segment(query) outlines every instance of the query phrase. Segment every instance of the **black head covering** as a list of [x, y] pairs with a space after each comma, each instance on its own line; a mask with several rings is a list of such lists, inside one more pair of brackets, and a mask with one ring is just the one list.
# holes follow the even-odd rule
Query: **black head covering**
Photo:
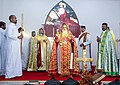
[[44, 83], [44, 85], [61, 85], [61, 82], [57, 80], [53, 77], [52, 78]]
[[120, 80], [118, 79], [116, 79], [116, 80], [109, 83], [108, 85], [120, 85]]
[[70, 79], [64, 81], [62, 84], [63, 85], [80, 85], [78, 81], [76, 81], [72, 78], [68, 78]]

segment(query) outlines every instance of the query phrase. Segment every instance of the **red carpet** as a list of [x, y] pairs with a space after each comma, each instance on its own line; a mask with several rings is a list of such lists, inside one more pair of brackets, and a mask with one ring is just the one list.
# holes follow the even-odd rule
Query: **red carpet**
[[[7, 82], [12, 81], [10, 82], [15, 81], [19, 82], [18, 81], [20, 82], [21, 81], [29, 81], [30, 83], [30, 80], [40, 81], [41, 82], [40, 85], [43, 85], [45, 81], [49, 80], [52, 78], [50, 77], [49, 77], [47, 72], [31, 72], [23, 71], [23, 76], [10, 79], [5, 79], [5, 77], [4, 76], [0, 76], [0, 82], [5, 82], [3, 81]], [[120, 81], [120, 76], [107, 76], [103, 79], [102, 80], [103, 82], [107, 82], [114, 81], [117, 77]], [[63, 81], [68, 79], [68, 77], [61, 77], [55, 76], [56, 79], [60, 81]], [[81, 77], [79, 76], [73, 76], [74, 80], [80, 81], [81, 79]], [[92, 66], [92, 71], [93, 69], [92, 73], [94, 76], [94, 72], [95, 66]]]
[[[5, 79], [5, 77], [3, 76], [0, 77], [0, 81], [1, 81], [5, 80], [3, 81], [7, 80], [5, 81], [12, 80], [10, 81], [15, 80], [19, 80], [17, 81], [21, 80], [19, 81], [24, 80], [38, 80], [45, 81], [51, 79], [51, 77], [49, 77], [47, 72], [31, 72], [23, 71], [23, 76], [10, 79]], [[64, 80], [68, 79], [68, 77], [59, 77], [55, 76], [56, 79], [59, 80], [63, 81]], [[81, 78], [79, 76], [75, 76], [74, 79], [76, 80], [80, 80]]]
[[[23, 76], [10, 79], [5, 79], [5, 77], [4, 76], [0, 76], [0, 81], [18, 81], [31, 80], [36, 80], [45, 81], [51, 79], [51, 77], [49, 77], [47, 72], [31, 72], [23, 71]], [[120, 76], [107, 76], [101, 81], [113, 81], [117, 78], [120, 79]], [[68, 77], [61, 77], [55, 76], [56, 79], [62, 81], [68, 79]], [[81, 78], [80, 76], [73, 76], [74, 79], [79, 81]]]

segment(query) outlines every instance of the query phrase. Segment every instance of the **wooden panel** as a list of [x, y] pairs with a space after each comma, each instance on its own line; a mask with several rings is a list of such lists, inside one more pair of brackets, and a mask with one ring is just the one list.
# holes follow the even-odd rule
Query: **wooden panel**
[[[55, 35], [57, 31], [58, 28], [59, 30], [59, 26], [54, 25], [50, 25], [46, 24], [45, 23], [44, 28], [46, 36], [50, 37], [54, 37], [52, 36]], [[70, 26], [69, 25], [70, 30], [76, 38], [78, 37], [81, 32], [80, 31], [80, 26], [74, 25]], [[54, 28], [54, 32], [53, 30]]]

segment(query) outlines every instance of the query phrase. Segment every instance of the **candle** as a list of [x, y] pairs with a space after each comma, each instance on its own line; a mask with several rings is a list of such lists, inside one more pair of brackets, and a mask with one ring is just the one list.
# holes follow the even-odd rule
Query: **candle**
[[54, 26], [53, 28], [53, 38], [54, 36]]
[[23, 18], [24, 20], [23, 14], [22, 12], [21, 17], [21, 26], [23, 30], [23, 22], [24, 24], [23, 20], [24, 22]]
[[70, 69], [73, 69], [73, 66], [72, 68], [73, 64], [73, 53], [71, 53], [70, 62]]

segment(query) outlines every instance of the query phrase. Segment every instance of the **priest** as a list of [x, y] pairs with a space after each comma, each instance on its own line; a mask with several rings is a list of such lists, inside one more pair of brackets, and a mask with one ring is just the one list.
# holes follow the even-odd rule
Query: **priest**
[[[87, 58], [91, 58], [91, 37], [90, 32], [89, 34], [86, 30], [86, 26], [81, 26], [81, 32], [83, 32], [79, 35], [77, 44], [78, 50], [78, 54], [79, 58], [82, 58], [83, 56], [83, 50], [86, 50], [86, 56]], [[91, 71], [91, 63], [89, 62], [87, 62], [87, 70], [90, 71]], [[83, 64], [84, 63], [80, 62], [80, 69], [82, 72], [83, 68]]]
[[48, 71], [50, 59], [51, 48], [50, 50], [51, 47], [49, 46], [51, 46], [50, 43], [49, 39], [48, 38], [45, 34], [45, 30], [42, 28], [40, 28], [38, 32], [38, 35], [36, 35], [37, 41], [38, 50], [37, 55], [37, 63], [38, 71], [45, 70], [43, 71]]
[[106, 23], [102, 23], [102, 31], [103, 31], [100, 37], [97, 38], [97, 41], [99, 44], [100, 45], [98, 49], [99, 49], [99, 54], [97, 62], [97, 67], [96, 67], [98, 72], [101, 72], [106, 75], [112, 75], [113, 76], [118, 75], [118, 69], [117, 56], [116, 51], [115, 47], [116, 49], [115, 42], [115, 38], [113, 32], [108, 28], [108, 24]]
[[31, 35], [29, 46], [30, 47], [29, 50], [29, 55], [28, 62], [27, 71], [37, 71], [37, 40], [35, 36], [36, 36], [36, 32], [34, 30], [33, 32], [32, 30]]
[[73, 74], [77, 74], [75, 75], [79, 74], [79, 65], [77, 61], [76, 63], [75, 59], [78, 57], [77, 48], [74, 36], [73, 35], [69, 29], [66, 23], [63, 23], [61, 29], [59, 29], [58, 33], [56, 35], [55, 40], [53, 44], [51, 57], [50, 62], [49, 74], [55, 74], [53, 75], [58, 74], [60, 76], [69, 76], [70, 74], [70, 73], [69, 69], [74, 69]]
[[6, 41], [5, 31], [6, 27], [6, 23], [2, 21], [0, 23], [0, 76], [6, 75], [5, 74], [5, 68], [6, 54], [6, 45], [5, 41]]
[[24, 38], [23, 37], [22, 33], [21, 35], [19, 35], [18, 30], [16, 26], [17, 22], [17, 19], [15, 15], [11, 15], [9, 16], [10, 24], [8, 26], [6, 32], [7, 40], [6, 44], [7, 42], [7, 52], [6, 63], [6, 67], [5, 78], [11, 78], [15, 77], [22, 76], [22, 65], [21, 60], [20, 45], [20, 39]]

